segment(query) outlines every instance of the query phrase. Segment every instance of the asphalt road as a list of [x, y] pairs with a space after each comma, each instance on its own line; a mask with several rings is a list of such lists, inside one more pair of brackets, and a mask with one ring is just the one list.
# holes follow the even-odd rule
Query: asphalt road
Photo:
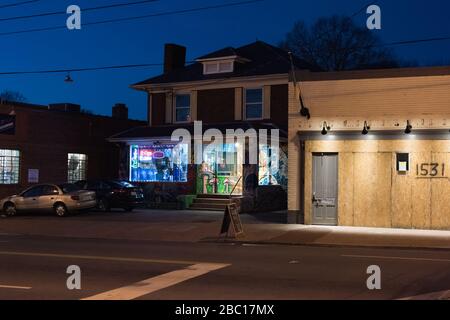
[[[207, 243], [189, 243], [86, 239], [0, 234], [0, 299], [185, 299], [189, 300], [198, 299], [238, 300], [243, 299], [400, 299], [417, 297], [429, 299], [450, 299], [450, 251], [345, 248], [288, 246], [262, 246]], [[381, 269], [381, 290], [369, 290], [366, 285], [367, 267], [377, 264]], [[78, 265], [81, 270], [81, 290], [68, 290], [66, 284], [69, 275], [66, 271], [69, 265]]]

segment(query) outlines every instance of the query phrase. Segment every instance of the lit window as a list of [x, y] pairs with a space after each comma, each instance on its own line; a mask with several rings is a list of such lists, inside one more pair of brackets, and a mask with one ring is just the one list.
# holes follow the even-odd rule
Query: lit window
[[187, 182], [188, 164], [188, 144], [182, 144], [176, 145], [170, 144], [165, 145], [143, 146], [134, 145], [130, 147], [130, 181], [135, 182]]
[[184, 94], [182, 95], [176, 95], [175, 113], [176, 115], [176, 122], [189, 122], [190, 120], [190, 95], [188, 94]]
[[16, 150], [0, 149], [0, 184], [19, 184], [20, 160], [20, 151]]
[[85, 180], [87, 176], [87, 155], [83, 154], [74, 154], [70, 153], [69, 155], [68, 153], [68, 182], [70, 183], [74, 183], [81, 180]]
[[246, 119], [249, 120], [255, 120], [262, 119], [263, 117], [263, 90], [261, 89], [246, 89], [245, 92], [245, 105]]
[[268, 145], [264, 144], [259, 144], [259, 185], [279, 185], [286, 189], [287, 189], [287, 156], [285, 152], [282, 148]]

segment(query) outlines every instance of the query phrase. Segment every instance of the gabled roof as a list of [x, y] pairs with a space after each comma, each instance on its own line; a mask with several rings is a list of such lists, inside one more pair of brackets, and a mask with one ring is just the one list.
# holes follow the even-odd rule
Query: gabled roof
[[[235, 56], [248, 60], [246, 63], [236, 63], [235, 69], [233, 73], [227, 73], [204, 75], [202, 63], [198, 62], [188, 65], [183, 68], [172, 71], [146, 80], [135, 84], [132, 86], [152, 85], [184, 82], [210, 80], [226, 78], [233, 78], [253, 76], [259, 76], [281, 74], [286, 74], [291, 71], [291, 67], [289, 55], [286, 51], [261, 41], [256, 42], [237, 48], [228, 47], [203, 56], [197, 59], [208, 59]], [[297, 69], [316, 71], [319, 69], [316, 66], [312, 66], [306, 62], [294, 56], [294, 63]]]

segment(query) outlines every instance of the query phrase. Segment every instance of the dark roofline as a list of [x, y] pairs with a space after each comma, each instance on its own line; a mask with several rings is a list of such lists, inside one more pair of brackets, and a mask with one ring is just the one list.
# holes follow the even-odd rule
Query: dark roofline
[[112, 116], [101, 115], [84, 113], [82, 112], [71, 112], [56, 110], [51, 110], [48, 105], [44, 105], [34, 104], [23, 102], [19, 102], [4, 100], [0, 99], [0, 111], [4, 107], [15, 107], [37, 111], [43, 112], [47, 112], [60, 115], [65, 115], [73, 117], [75, 115], [85, 117], [103, 119], [108, 119], [126, 121], [144, 124], [148, 122], [144, 120], [128, 119], [126, 120], [113, 118]]
[[[148, 87], [164, 85], [170, 85], [180, 83], [187, 83], [200, 81], [213, 82], [223, 79], [232, 79], [249, 76], [261, 77], [279, 74], [284, 74], [288, 75], [290, 71], [290, 59], [287, 51], [260, 40], [244, 45], [237, 48], [227, 47], [197, 58], [197, 62], [185, 66], [185, 67], [168, 74], [163, 74], [157, 75], [143, 81], [132, 84], [130, 87], [138, 90], [144, 87]], [[266, 53], [271, 51], [271, 55], [276, 57], [273, 62], [276, 67], [265, 72], [261, 70], [264, 65], [260, 62], [255, 66], [241, 73], [214, 74], [208, 75], [201, 74], [202, 78], [198, 74], [202, 64], [199, 60], [217, 59], [230, 57], [231, 52], [236, 56], [248, 61], [252, 64], [252, 57], [241, 51], [247, 51], [251, 47], [259, 48], [264, 46]], [[313, 71], [321, 71], [317, 66], [313, 66], [294, 55], [294, 65], [299, 69], [303, 70], [310, 69]], [[275, 72], [274, 69], [285, 69], [284, 66], [288, 66], [286, 72]], [[252, 69], [255, 74], [252, 74]]]
[[[392, 78], [414, 77], [435, 76], [439, 76], [450, 75], [450, 66], [442, 66], [437, 67], [427, 67], [405, 68], [375, 69], [331, 72], [312, 72], [305, 70], [296, 71], [296, 76], [298, 81], [315, 81], [346, 80], [369, 79]], [[294, 81], [291, 73], [290, 77], [290, 81]]]

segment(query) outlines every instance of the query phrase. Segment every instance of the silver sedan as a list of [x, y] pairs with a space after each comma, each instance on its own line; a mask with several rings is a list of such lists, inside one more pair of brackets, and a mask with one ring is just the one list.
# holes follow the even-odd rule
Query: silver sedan
[[19, 212], [25, 211], [32, 212], [41, 211], [50, 212], [54, 212], [57, 216], [62, 217], [66, 216], [70, 212], [94, 208], [97, 204], [95, 192], [79, 190], [76, 186], [69, 184], [53, 185], [55, 184], [41, 184], [29, 188], [18, 195], [11, 196], [0, 201], [0, 208], [5, 216], [12, 216]]

